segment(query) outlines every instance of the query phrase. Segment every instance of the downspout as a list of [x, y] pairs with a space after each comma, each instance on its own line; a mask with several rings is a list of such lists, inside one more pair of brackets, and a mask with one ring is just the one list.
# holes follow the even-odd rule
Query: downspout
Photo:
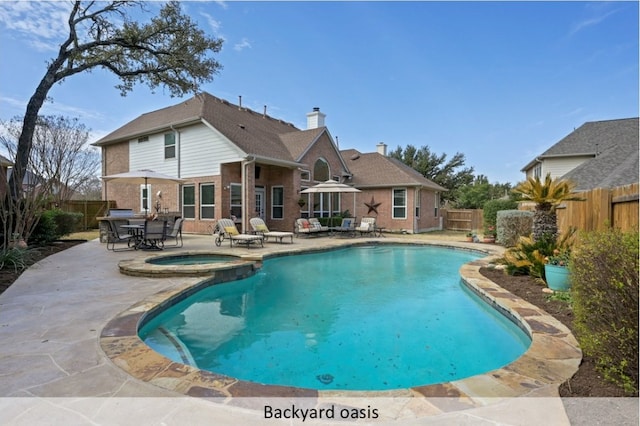
[[247, 215], [248, 209], [248, 199], [247, 170], [247, 166], [248, 166], [256, 162], [255, 157], [249, 156], [244, 160], [242, 160], [241, 166], [241, 177], [242, 205], [241, 209], [242, 219], [242, 232], [245, 233], [248, 228], [249, 220]]
[[[175, 128], [172, 124], [170, 127], [172, 131], [176, 134], [176, 149], [177, 171], [177, 178], [181, 178], [181, 157], [180, 153], [181, 149], [181, 135], [180, 131]], [[178, 204], [176, 208], [181, 212], [180, 199], [181, 201], [181, 185], [178, 185], [177, 193], [176, 196], [176, 200], [178, 200], [177, 204]], [[182, 212], [181, 215], [182, 217]]]

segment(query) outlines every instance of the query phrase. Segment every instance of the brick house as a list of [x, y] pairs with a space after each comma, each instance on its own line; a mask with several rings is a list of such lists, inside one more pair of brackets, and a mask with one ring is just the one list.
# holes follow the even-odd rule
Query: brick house
[[445, 190], [406, 166], [387, 157], [386, 153], [360, 154], [356, 160], [354, 150], [340, 152], [324, 122], [325, 116], [317, 107], [307, 114], [307, 130], [300, 130], [290, 123], [268, 116], [265, 110], [260, 113], [203, 92], [182, 103], [141, 115], [93, 144], [102, 150], [102, 176], [143, 169], [149, 169], [186, 180], [183, 185], [169, 184], [144, 186], [122, 184], [115, 181], [103, 182], [103, 199], [116, 201], [118, 207], [141, 212], [159, 202], [162, 209], [179, 212], [185, 219], [184, 232], [207, 233], [215, 219], [234, 216], [242, 229], [249, 229], [248, 221], [252, 217], [261, 216], [273, 230], [293, 230], [295, 218], [309, 216], [324, 217], [346, 210], [353, 210], [353, 195], [300, 194], [301, 190], [330, 179], [356, 186], [363, 191], [355, 199], [357, 217], [376, 215], [366, 204], [375, 199], [378, 221], [384, 228], [418, 232], [440, 227], [439, 192]]

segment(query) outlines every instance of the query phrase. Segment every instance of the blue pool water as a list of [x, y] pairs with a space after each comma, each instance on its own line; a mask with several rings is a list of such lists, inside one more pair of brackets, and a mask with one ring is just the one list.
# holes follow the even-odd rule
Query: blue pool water
[[395, 389], [451, 381], [490, 371], [510, 363], [526, 351], [531, 341], [522, 330], [484, 303], [461, 283], [459, 269], [461, 265], [478, 257], [472, 253], [433, 247], [379, 245], [268, 259], [259, 273], [247, 279], [208, 287], [161, 313], [142, 327], [140, 337], [155, 350], [174, 360], [240, 379], [261, 383], [319, 389], [372, 390]]

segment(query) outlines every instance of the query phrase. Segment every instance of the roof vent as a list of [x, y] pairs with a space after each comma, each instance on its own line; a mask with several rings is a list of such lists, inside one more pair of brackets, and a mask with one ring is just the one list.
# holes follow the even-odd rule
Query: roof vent
[[349, 158], [353, 161], [354, 161], [360, 158], [360, 154], [358, 153], [354, 154]]

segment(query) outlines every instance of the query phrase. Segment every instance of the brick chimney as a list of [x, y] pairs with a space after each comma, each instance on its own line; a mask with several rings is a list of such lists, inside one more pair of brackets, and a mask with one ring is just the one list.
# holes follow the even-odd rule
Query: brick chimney
[[387, 156], [387, 145], [383, 142], [381, 142], [377, 144], [377, 152], [382, 155], [385, 156]]
[[307, 114], [307, 129], [313, 129], [325, 126], [324, 120], [326, 116], [325, 114], [321, 112], [319, 107], [314, 107], [312, 112]]

